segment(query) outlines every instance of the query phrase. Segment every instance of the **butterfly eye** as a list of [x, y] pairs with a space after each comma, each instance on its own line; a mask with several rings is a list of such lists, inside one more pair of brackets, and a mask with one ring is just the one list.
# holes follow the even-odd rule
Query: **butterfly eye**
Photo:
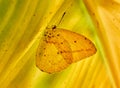
[[52, 29], [56, 29], [56, 25], [53, 25]]

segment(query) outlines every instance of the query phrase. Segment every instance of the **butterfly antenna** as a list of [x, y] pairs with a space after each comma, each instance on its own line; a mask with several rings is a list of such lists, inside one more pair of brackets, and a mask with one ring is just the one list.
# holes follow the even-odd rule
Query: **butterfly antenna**
[[[59, 25], [62, 21], [63, 18], [66, 13], [67, 12], [64, 12], [58, 24]], [[56, 25], [52, 25], [52, 29], [56, 29], [58, 27]]]
[[58, 24], [59, 25], [62, 21], [63, 17], [65, 16], [66, 12], [64, 12]]

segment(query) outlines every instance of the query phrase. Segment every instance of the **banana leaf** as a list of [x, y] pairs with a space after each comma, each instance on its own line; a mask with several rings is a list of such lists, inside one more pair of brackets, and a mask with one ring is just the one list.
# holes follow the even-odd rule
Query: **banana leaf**
[[[119, 28], [120, 22], [120, 0], [105, 0], [107, 1], [101, 0], [61, 0], [0, 0], [0, 87], [3, 88], [120, 88], [120, 58], [119, 60], [120, 48], [119, 44], [120, 42], [119, 38], [120, 36], [120, 32]], [[37, 49], [39, 44], [47, 27], [51, 27], [55, 24], [57, 28], [63, 28], [83, 35], [90, 39], [95, 45], [97, 49], [97, 53], [90, 57], [84, 59], [72, 64], [64, 70], [53, 74], [49, 74], [40, 70], [40, 69], [36, 67], [36, 55]]]

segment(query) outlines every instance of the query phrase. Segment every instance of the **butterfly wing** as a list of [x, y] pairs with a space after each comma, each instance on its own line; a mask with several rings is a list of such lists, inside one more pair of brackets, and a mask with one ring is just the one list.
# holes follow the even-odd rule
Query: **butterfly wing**
[[71, 31], [62, 29], [58, 29], [58, 31], [57, 29], [58, 33], [62, 35], [64, 39], [68, 42], [72, 51], [73, 60], [71, 61], [75, 62], [90, 56], [96, 53], [96, 49], [94, 44], [88, 39], [82, 35], [79, 34]]
[[39, 69], [43, 71], [48, 73], [52, 73], [60, 71], [66, 68], [73, 62], [75, 62], [87, 57], [91, 56], [91, 55], [95, 54], [96, 50], [95, 46], [94, 45], [90, 40], [83, 36], [74, 32], [68, 31], [69, 30], [59, 29], [51, 29], [46, 31], [44, 37], [39, 46], [37, 52], [36, 64]]

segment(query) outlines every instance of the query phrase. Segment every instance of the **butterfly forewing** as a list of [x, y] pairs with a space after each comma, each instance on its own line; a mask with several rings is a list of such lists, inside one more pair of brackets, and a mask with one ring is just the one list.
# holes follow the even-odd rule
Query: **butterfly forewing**
[[36, 63], [38, 68], [43, 71], [46, 72], [50, 73], [57, 72], [64, 69], [69, 66], [72, 62], [73, 58], [72, 59], [71, 49], [67, 41], [58, 33], [55, 32], [57, 31], [51, 30], [47, 30], [49, 31], [45, 32], [45, 36], [41, 42], [38, 48], [37, 53], [37, 58]]

